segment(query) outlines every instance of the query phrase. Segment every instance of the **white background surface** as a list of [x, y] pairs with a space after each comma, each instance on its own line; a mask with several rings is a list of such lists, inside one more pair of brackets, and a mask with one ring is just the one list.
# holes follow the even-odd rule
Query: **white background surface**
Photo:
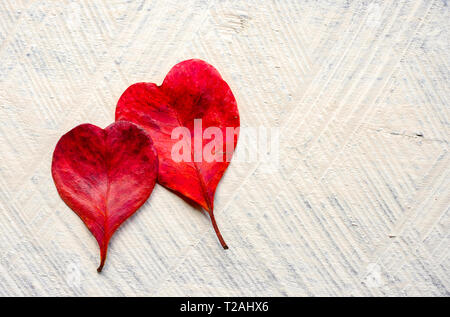
[[[1, 0], [0, 5], [0, 211], [0, 295], [162, 295], [245, 295], [249, 296], [358, 295], [449, 295], [450, 283], [449, 262], [449, 95], [449, 8], [446, 0], [392, 1], [127, 1], [123, 0], [63, 1]], [[59, 137], [77, 124], [88, 122], [104, 128], [114, 120], [115, 102], [131, 83], [145, 81], [160, 83], [173, 64], [196, 56], [216, 66], [237, 97], [242, 126], [280, 128], [280, 162], [277, 170], [266, 172], [264, 164], [232, 162], [215, 195], [216, 218], [230, 249], [222, 251], [208, 218], [159, 185], [147, 203], [117, 231], [111, 242], [107, 262], [102, 275], [96, 273], [99, 257], [95, 239], [58, 196], [50, 175], [51, 155]]]

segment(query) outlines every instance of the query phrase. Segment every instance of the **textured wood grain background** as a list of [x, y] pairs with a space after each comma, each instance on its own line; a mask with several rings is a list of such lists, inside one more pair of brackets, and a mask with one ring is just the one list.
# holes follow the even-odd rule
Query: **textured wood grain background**
[[[129, 295], [148, 296], [197, 295], [299, 296], [308, 295], [450, 295], [449, 241], [450, 225], [449, 89], [450, 13], [447, 0], [388, 1], [304, 1], [298, 0], [258, 1], [153, 1], [135, 0], [47, 1], [0, 0], [0, 296], [27, 295]], [[280, 130], [279, 165], [268, 171], [262, 162], [232, 162], [216, 194], [216, 218], [231, 249], [222, 251], [207, 217], [158, 185], [150, 199], [113, 237], [104, 273], [97, 275], [98, 249], [94, 238], [58, 196], [50, 175], [51, 154], [59, 137], [78, 124], [88, 122], [106, 128], [114, 119], [115, 102], [131, 83], [143, 81], [161, 82], [168, 70], [179, 61], [194, 57], [203, 59], [217, 67], [237, 98], [243, 126], [276, 128]]]

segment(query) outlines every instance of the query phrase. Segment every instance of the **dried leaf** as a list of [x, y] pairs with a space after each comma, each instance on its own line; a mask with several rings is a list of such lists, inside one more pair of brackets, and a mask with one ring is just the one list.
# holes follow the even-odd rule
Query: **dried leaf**
[[106, 257], [109, 240], [119, 226], [139, 208], [149, 197], [154, 187], [156, 181], [158, 165], [157, 155], [151, 140], [145, 131], [131, 123], [119, 121], [103, 129], [90, 124], [83, 124], [76, 127], [61, 137], [54, 151], [52, 166], [52, 175], [59, 194], [68, 206], [80, 217], [96, 239], [100, 248], [101, 261], [98, 271], [102, 270]]
[[[236, 101], [228, 85], [213, 66], [203, 61], [194, 59], [181, 62], [173, 67], [165, 78], [161, 86], [151, 83], [138, 83], [131, 86], [123, 93], [117, 105], [116, 112], [116, 120], [126, 120], [137, 124], [145, 129], [152, 138], [159, 157], [159, 165], [158, 182], [187, 198], [194, 201], [203, 207], [210, 215], [216, 233], [223, 247], [228, 248], [218, 229], [213, 213], [214, 203], [214, 195], [218, 184], [228, 165], [237, 142], [238, 131], [233, 131], [227, 135], [227, 128], [238, 128], [240, 123]], [[172, 132], [178, 127], [186, 127], [190, 133], [186, 146], [190, 149], [189, 160], [178, 161], [173, 159], [173, 151], [179, 144], [179, 138], [172, 139]], [[220, 140], [223, 146], [221, 150], [211, 146], [215, 159], [210, 163], [203, 157], [199, 162], [197, 154], [201, 157], [204, 150], [209, 149], [208, 144], [213, 135], [208, 139], [203, 133], [214, 126], [221, 131]], [[195, 138], [195, 119], [201, 119], [200, 139]]]

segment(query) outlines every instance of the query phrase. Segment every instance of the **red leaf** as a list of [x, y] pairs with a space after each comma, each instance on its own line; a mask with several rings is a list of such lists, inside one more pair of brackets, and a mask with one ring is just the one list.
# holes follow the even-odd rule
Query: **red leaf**
[[52, 175], [59, 194], [65, 202], [83, 221], [96, 239], [100, 247], [101, 261], [98, 271], [102, 270], [106, 258], [108, 243], [115, 230], [145, 202], [153, 190], [156, 180], [158, 165], [157, 155], [151, 140], [145, 131], [130, 122], [117, 122], [103, 129], [90, 124], [83, 124], [76, 127], [61, 137], [54, 151], [52, 166]]
[[[222, 237], [215, 221], [213, 212], [214, 194], [217, 186], [228, 165], [237, 142], [238, 132], [227, 139], [226, 134], [226, 127], [239, 128], [239, 115], [235, 99], [228, 85], [214, 67], [203, 61], [194, 59], [181, 62], [173, 67], [165, 78], [161, 86], [151, 83], [138, 83], [131, 86], [124, 92], [118, 102], [116, 110], [116, 120], [126, 120], [137, 124], [144, 128], [152, 137], [159, 159], [158, 182], [201, 205], [210, 215], [216, 233], [223, 247], [228, 248]], [[202, 119], [202, 134], [209, 127], [218, 127], [222, 133], [224, 147], [222, 153], [218, 152], [223, 162], [194, 161], [194, 119]], [[171, 140], [172, 130], [178, 127], [187, 127], [191, 134], [190, 144], [191, 152], [191, 162], [173, 160], [171, 154], [173, 147], [180, 139]], [[205, 138], [201, 143], [201, 152], [211, 140]], [[229, 149], [227, 161], [226, 149]]]

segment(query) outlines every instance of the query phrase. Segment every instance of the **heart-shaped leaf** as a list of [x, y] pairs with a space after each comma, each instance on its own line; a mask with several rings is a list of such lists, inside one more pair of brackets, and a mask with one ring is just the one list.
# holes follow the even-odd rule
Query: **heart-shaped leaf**
[[90, 124], [83, 124], [76, 127], [61, 137], [55, 148], [52, 165], [52, 175], [59, 194], [66, 204], [81, 218], [98, 242], [100, 249], [101, 260], [98, 272], [102, 270], [106, 257], [109, 240], [118, 227], [129, 217], [147, 200], [153, 189], [156, 181], [158, 166], [157, 155], [150, 138], [144, 130], [131, 123], [119, 121], [103, 129]]
[[[118, 102], [116, 109], [116, 120], [125, 120], [138, 124], [146, 130], [152, 138], [159, 157], [159, 165], [158, 182], [201, 205], [210, 215], [216, 233], [223, 247], [228, 248], [220, 233], [213, 215], [214, 195], [218, 184], [228, 165], [237, 142], [239, 122], [239, 116], [236, 101], [228, 85], [214, 67], [203, 61], [194, 59], [181, 62], [173, 67], [165, 78], [161, 86], [151, 83], [138, 83], [131, 86], [123, 93]], [[187, 127], [188, 137], [181, 132], [182, 140], [172, 134], [176, 128]], [[181, 146], [184, 159], [180, 160], [173, 157], [180, 146], [180, 142], [184, 142], [185, 147]], [[223, 147], [218, 149], [210, 144], [215, 138]], [[205, 157], [205, 151], [211, 150], [209, 157]], [[186, 157], [186, 147], [191, 151]]]

